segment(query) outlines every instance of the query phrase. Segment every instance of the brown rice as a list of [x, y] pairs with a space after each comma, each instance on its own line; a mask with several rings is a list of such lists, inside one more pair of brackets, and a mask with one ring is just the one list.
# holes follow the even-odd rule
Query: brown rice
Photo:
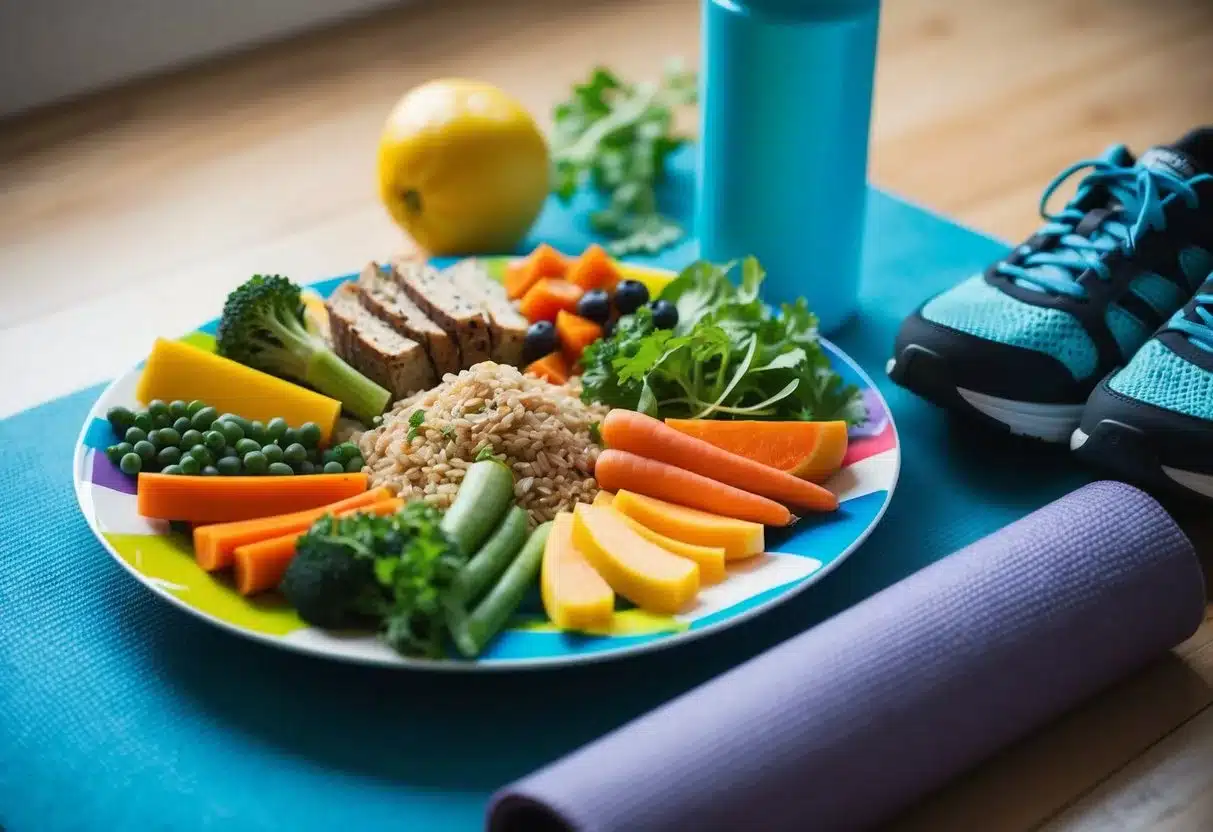
[[[387, 486], [407, 499], [421, 498], [442, 509], [450, 506], [468, 466], [486, 445], [509, 465], [515, 474], [515, 494], [519, 505], [528, 511], [534, 523], [545, 522], [578, 502], [591, 502], [599, 490], [591, 472], [600, 449], [591, 438], [591, 426], [605, 416], [607, 408], [582, 403], [576, 385], [557, 385], [522, 374], [517, 368], [485, 361], [457, 374], [447, 374], [440, 386], [399, 401], [383, 417], [380, 425], [355, 436], [369, 470], [371, 487]], [[410, 417], [423, 410], [422, 424], [410, 442]]]

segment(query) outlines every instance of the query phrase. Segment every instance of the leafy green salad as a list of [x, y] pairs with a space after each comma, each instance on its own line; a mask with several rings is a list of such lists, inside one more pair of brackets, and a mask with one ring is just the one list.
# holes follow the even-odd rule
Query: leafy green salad
[[758, 299], [765, 272], [752, 256], [741, 262], [738, 284], [729, 279], [738, 264], [717, 265], [702, 260], [686, 268], [660, 295], [677, 306], [679, 324], [673, 329], [658, 329], [647, 306], [620, 319], [612, 334], [587, 347], [583, 356], [583, 400], [636, 410], [660, 418], [844, 420], [849, 424], [860, 424], [867, 415], [859, 390], [834, 371], [818, 340], [817, 320], [802, 298], [774, 310]]

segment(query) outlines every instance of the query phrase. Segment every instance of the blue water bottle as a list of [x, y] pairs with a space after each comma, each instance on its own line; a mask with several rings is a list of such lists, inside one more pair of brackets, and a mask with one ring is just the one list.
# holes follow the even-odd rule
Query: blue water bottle
[[762, 295], [773, 305], [804, 295], [826, 334], [838, 328], [856, 312], [866, 191], [866, 173], [880, 0], [704, 0], [700, 183], [697, 224], [702, 257], [719, 263], [754, 254], [769, 274]]

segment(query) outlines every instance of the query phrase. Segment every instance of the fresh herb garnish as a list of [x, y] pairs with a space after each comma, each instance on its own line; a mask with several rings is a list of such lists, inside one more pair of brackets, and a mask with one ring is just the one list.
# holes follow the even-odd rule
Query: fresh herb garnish
[[754, 257], [741, 263], [739, 285], [728, 279], [736, 264], [715, 265], [702, 260], [689, 266], [660, 295], [677, 305], [680, 323], [674, 330], [656, 329], [647, 306], [620, 320], [613, 335], [589, 346], [583, 355], [583, 398], [660, 417], [704, 418], [842, 420], [856, 425], [867, 415], [859, 391], [834, 372], [818, 340], [817, 321], [802, 298], [775, 311], [758, 300], [758, 292], [765, 275]]
[[448, 424], [443, 426], [440, 431], [443, 437], [449, 440], [455, 438], [457, 431], [454, 425]]
[[494, 461], [504, 463], [504, 458], [498, 455], [494, 454], [492, 445], [485, 443], [477, 452], [474, 458], [474, 462], [489, 461]]
[[412, 413], [408, 419], [409, 429], [406, 436], [406, 441], [411, 443], [418, 435], [421, 429], [424, 427], [425, 411], [421, 410], [417, 410]]
[[676, 108], [695, 103], [697, 96], [697, 75], [672, 61], [659, 84], [626, 82], [603, 67], [596, 68], [586, 83], [575, 85], [571, 97], [555, 107], [552, 152], [554, 167], [554, 192], [567, 203], [586, 179], [610, 198], [607, 207], [592, 214], [589, 220], [595, 232], [613, 239], [608, 248], [615, 257], [635, 253], [655, 253], [681, 239], [685, 230], [658, 211], [656, 187], [663, 177], [666, 157], [688, 140], [673, 132]]
[[591, 441], [600, 446], [605, 447], [601, 431], [601, 426], [599, 422], [592, 422], [589, 426], [588, 430]]

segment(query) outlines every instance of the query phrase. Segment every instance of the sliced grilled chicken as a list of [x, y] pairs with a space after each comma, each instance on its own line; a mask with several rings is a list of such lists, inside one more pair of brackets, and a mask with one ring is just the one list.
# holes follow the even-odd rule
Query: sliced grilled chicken
[[489, 275], [483, 261], [465, 258], [443, 272], [461, 294], [479, 306], [488, 317], [491, 331], [493, 360], [499, 363], [520, 366], [522, 362], [523, 349], [528, 323], [507, 297], [503, 286]]
[[327, 302], [332, 341], [336, 353], [357, 370], [392, 392], [393, 401], [434, 386], [436, 381], [431, 363], [422, 344], [399, 333], [364, 307], [359, 298], [360, 293], [354, 282], [340, 285]]
[[371, 263], [364, 269], [357, 282], [362, 304], [382, 320], [390, 324], [398, 333], [423, 344], [426, 348], [437, 378], [441, 379], [446, 373], [457, 373], [463, 368], [458, 344], [445, 330], [429, 318], [425, 313], [405, 292], [393, 277], [392, 267]]
[[445, 275], [424, 262], [412, 260], [393, 261], [394, 277], [411, 299], [424, 311], [427, 316], [455, 339], [459, 346], [463, 367], [469, 367], [492, 358], [492, 345], [488, 318], [480, 305], [470, 299]]

